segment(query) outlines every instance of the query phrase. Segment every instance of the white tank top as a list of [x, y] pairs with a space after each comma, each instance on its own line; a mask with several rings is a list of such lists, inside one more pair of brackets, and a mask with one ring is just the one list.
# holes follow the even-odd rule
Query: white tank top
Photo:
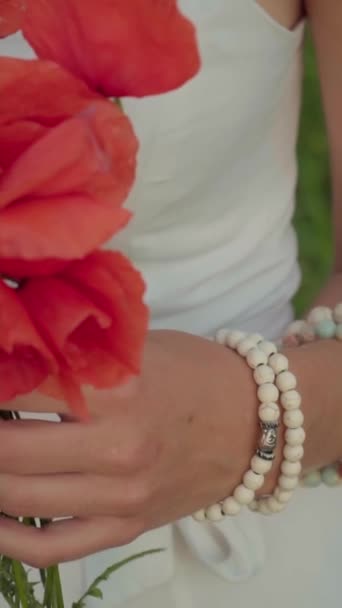
[[[291, 223], [294, 207], [296, 183], [295, 148], [300, 100], [302, 24], [291, 33], [279, 25], [253, 0], [180, 0], [181, 8], [197, 23], [203, 62], [202, 73], [180, 90], [161, 97], [142, 100], [124, 100], [126, 109], [133, 119], [142, 143], [137, 183], [128, 203], [136, 216], [127, 230], [113, 240], [110, 246], [123, 248], [143, 272], [148, 285], [147, 299], [152, 311], [152, 327], [183, 329], [207, 336], [226, 323], [276, 336], [291, 316], [290, 300], [299, 282], [296, 241]], [[188, 518], [178, 523], [147, 534], [127, 547], [108, 551], [63, 568], [67, 606], [109, 564], [143, 550], [159, 547], [167, 549], [164, 553], [136, 562], [117, 572], [106, 585], [104, 608], [122, 605], [126, 608], [199, 608], [254, 605], [258, 608], [266, 604], [286, 608], [290, 605], [306, 608], [340, 608], [339, 587], [342, 546], [340, 515], [342, 508], [342, 494], [323, 489], [316, 490], [314, 501], [310, 492], [300, 490], [293, 504], [281, 518], [261, 519], [248, 512], [217, 525], [201, 526]], [[0, 52], [22, 56], [30, 53], [18, 36], [0, 43]], [[94, 608], [99, 605], [95, 599], [88, 604]]]
[[159, 328], [172, 328], [210, 335], [220, 326], [229, 324], [248, 328], [256, 325], [267, 334], [277, 334], [290, 315], [289, 302], [298, 285], [297, 248], [291, 221], [293, 215], [297, 174], [295, 148], [300, 101], [302, 24], [291, 32], [274, 22], [254, 0], [181, 0], [180, 7], [197, 23], [204, 68], [199, 76], [179, 90], [161, 97], [124, 101], [125, 108], [131, 116], [141, 141], [140, 161], [136, 186], [128, 202], [135, 215], [130, 227], [112, 243], [124, 249], [142, 271], [148, 283], [147, 299], [152, 311], [152, 326]]

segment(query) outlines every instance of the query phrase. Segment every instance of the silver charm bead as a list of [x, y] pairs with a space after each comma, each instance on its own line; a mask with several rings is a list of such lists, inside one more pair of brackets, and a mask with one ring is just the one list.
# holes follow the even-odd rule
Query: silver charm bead
[[261, 458], [268, 461], [272, 461], [275, 459], [278, 437], [279, 423], [267, 423], [261, 422], [260, 425], [262, 430], [262, 434], [259, 443], [257, 451], [257, 455]]

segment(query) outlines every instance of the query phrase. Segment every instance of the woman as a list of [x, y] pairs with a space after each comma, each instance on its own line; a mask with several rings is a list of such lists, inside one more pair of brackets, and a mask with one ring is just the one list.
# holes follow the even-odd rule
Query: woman
[[[342, 557], [341, 490], [300, 490], [285, 514], [265, 520], [249, 512], [219, 524], [199, 525], [186, 515], [231, 493], [246, 469], [256, 441], [256, 392], [246, 365], [239, 357], [202, 337], [212, 337], [218, 328], [228, 326], [259, 332], [272, 339], [280, 336], [292, 317], [291, 300], [299, 284], [296, 243], [292, 226], [296, 181], [295, 151], [301, 91], [301, 52], [305, 17], [311, 23], [319, 60], [330, 141], [335, 210], [336, 259], [334, 273], [318, 301], [332, 306], [342, 301], [341, 118], [342, 96], [342, 8], [339, 3], [291, 0], [181, 0], [181, 8], [197, 23], [203, 60], [203, 72], [183, 89], [160, 98], [124, 102], [142, 141], [139, 177], [129, 204], [136, 214], [130, 228], [112, 244], [125, 250], [142, 271], [148, 283], [148, 300], [152, 313], [151, 331], [147, 341], [142, 378], [119, 393], [93, 395], [94, 422], [86, 426], [64, 423], [57, 428], [19, 429], [11, 437], [11, 463], [0, 465], [0, 504], [9, 513], [12, 505], [43, 517], [75, 516], [74, 520], [53, 525], [43, 533], [0, 523], [0, 552], [39, 566], [78, 559], [112, 547], [119, 547], [65, 567], [71, 599], [106, 565], [144, 549], [164, 547], [166, 552], [132, 564], [112, 578], [105, 588], [105, 606], [203, 608], [214, 602], [216, 606], [274, 603], [278, 608], [297, 606], [315, 608], [340, 606], [338, 587]], [[341, 343], [328, 340], [289, 352], [290, 363], [299, 380], [307, 423], [306, 469], [325, 465], [342, 457], [342, 428]], [[15, 38], [1, 43], [1, 53], [27, 52]], [[20, 400], [21, 410], [47, 411], [48, 402]], [[2, 430], [0, 464], [5, 462], [9, 438]], [[265, 490], [272, 491], [279, 471], [276, 465]]]

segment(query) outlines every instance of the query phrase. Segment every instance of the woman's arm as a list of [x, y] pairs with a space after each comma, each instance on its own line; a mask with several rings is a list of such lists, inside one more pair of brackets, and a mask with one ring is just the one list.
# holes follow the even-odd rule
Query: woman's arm
[[[338, 2], [323, 2], [319, 0], [306, 0], [307, 11], [311, 26], [317, 55], [325, 113], [330, 152], [334, 218], [335, 250], [334, 270], [336, 274], [342, 275], [342, 4]], [[333, 277], [333, 286], [324, 291], [323, 297], [326, 301], [333, 302], [342, 298], [342, 278]]]
[[[315, 303], [333, 307], [342, 300], [342, 4], [338, 2], [323, 2], [319, 0], [306, 0], [306, 8], [314, 39], [319, 69], [329, 143], [333, 199], [334, 257], [332, 273], [327, 283], [321, 291]], [[310, 417], [309, 408], [316, 413], [321, 422], [320, 439], [315, 431], [308, 428], [305, 463], [307, 467], [318, 466], [326, 463], [326, 442], [331, 446], [331, 457], [342, 458], [342, 418], [340, 414], [342, 399], [342, 344], [332, 341], [323, 341], [288, 353], [300, 381], [308, 421]]]

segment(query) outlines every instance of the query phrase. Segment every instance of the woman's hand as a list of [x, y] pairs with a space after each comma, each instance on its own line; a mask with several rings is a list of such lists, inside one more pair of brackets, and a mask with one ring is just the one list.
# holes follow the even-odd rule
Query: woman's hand
[[[7, 519], [0, 520], [0, 553], [38, 567], [79, 558], [106, 548], [126, 544], [145, 531], [173, 521], [229, 495], [241, 479], [255, 450], [258, 436], [256, 388], [251, 373], [243, 359], [229, 350], [203, 339], [175, 332], [151, 332], [146, 346], [142, 376], [119, 390], [89, 394], [92, 421], [88, 423], [78, 423], [67, 418], [61, 423], [34, 421], [0, 423], [0, 509], [11, 516], [35, 516], [43, 518], [70, 518], [49, 525], [43, 530], [36, 530]], [[307, 423], [310, 430], [311, 459], [328, 460], [330, 455], [325, 435], [336, 422], [326, 411], [325, 424], [321, 425], [319, 407], [328, 407], [317, 399], [317, 406], [311, 403], [307, 411]], [[56, 402], [37, 395], [21, 399], [10, 406], [30, 411], [56, 411]], [[302, 365], [303, 349], [290, 353], [297, 373], [303, 368], [305, 377], [308, 364]], [[268, 476], [266, 491], [274, 486], [278, 467], [276, 462], [273, 473]], [[63, 404], [57, 404], [58, 413], [67, 414]], [[316, 438], [321, 437], [322, 441], [319, 447]]]
[[[51, 524], [42, 533], [5, 519], [0, 521], [0, 552], [36, 566], [71, 560], [110, 547], [127, 543], [145, 531], [180, 518], [203, 506], [226, 496], [238, 482], [254, 450], [257, 436], [257, 407], [254, 384], [246, 365], [239, 356], [206, 340], [175, 332], [151, 332], [146, 346], [142, 376], [119, 390], [88, 394], [93, 421], [86, 423], [66, 421], [59, 423], [31, 421], [0, 423], [0, 510], [12, 516], [35, 516], [43, 518], [70, 517], [74, 519]], [[56, 411], [56, 402], [38, 395], [20, 399], [10, 406], [30, 411]], [[59, 413], [68, 414], [63, 404], [57, 404]]]

